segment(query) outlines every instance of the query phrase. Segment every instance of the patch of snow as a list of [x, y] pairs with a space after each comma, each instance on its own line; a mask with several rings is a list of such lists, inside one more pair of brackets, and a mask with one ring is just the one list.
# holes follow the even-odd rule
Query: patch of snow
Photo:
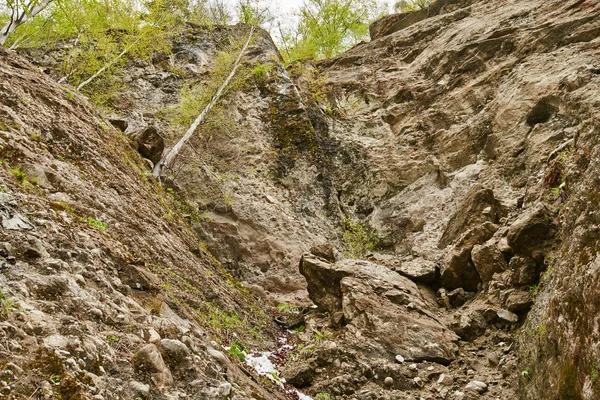
[[[275, 366], [269, 358], [273, 356], [273, 352], [263, 352], [256, 355], [244, 351], [245, 359], [246, 364], [255, 370], [260, 375], [266, 377], [284, 389], [286, 383], [285, 378], [280, 377], [278, 372]], [[287, 344], [287, 339], [284, 337], [278, 339], [278, 343], [281, 345], [279, 349], [292, 349], [294, 346]], [[314, 400], [309, 396], [305, 395], [297, 390], [292, 391], [297, 394], [299, 400]]]

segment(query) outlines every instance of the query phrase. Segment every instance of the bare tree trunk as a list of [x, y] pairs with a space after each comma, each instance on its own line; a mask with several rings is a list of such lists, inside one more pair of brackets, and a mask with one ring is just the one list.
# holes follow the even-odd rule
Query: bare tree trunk
[[198, 127], [204, 120], [211, 109], [217, 102], [235, 74], [239, 66], [241, 59], [249, 44], [254, 32], [254, 25], [250, 31], [248, 38], [244, 46], [240, 52], [236, 60], [230, 73], [212, 98], [208, 105], [205, 107], [184, 135], [167, 154], [158, 161], [154, 168], [153, 173], [155, 177], [159, 178], [164, 168], [168, 168], [174, 159], [179, 153], [183, 147], [190, 139]]
[[[42, 0], [39, 4], [34, 6], [28, 14], [23, 10], [19, 12], [18, 6], [15, 6], [12, 11], [11, 16], [9, 20], [0, 30], [0, 45], [4, 45], [4, 44], [10, 35], [16, 28], [29, 20], [29, 19], [34, 17], [48, 6], [53, 0]], [[35, 3], [32, 0], [28, 5], [29, 7]]]
[[77, 89], [80, 90], [84, 87], [91, 82], [114, 64], [128, 52], [140, 39], [138, 39], [125, 48], [119, 55], [114, 58], [108, 63], [101, 68], [93, 75], [78, 86]]

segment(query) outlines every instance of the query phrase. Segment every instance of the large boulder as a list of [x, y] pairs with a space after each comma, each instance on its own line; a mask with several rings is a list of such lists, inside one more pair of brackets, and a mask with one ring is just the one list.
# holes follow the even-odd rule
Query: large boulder
[[554, 227], [549, 210], [542, 205], [539, 205], [528, 210], [517, 220], [509, 227], [507, 238], [508, 245], [519, 255], [529, 255], [535, 258], [543, 256], [546, 245], [546, 241], [554, 236]]
[[502, 210], [499, 201], [495, 199], [494, 192], [490, 189], [485, 189], [479, 185], [475, 185], [469, 192], [465, 198], [460, 204], [450, 219], [443, 233], [438, 245], [439, 248], [443, 248], [460, 238], [462, 234], [472, 227], [488, 222], [497, 223], [501, 215]]
[[438, 266], [435, 262], [421, 258], [416, 258], [411, 260], [402, 262], [398, 266], [394, 268], [395, 271], [409, 278], [414, 282], [433, 283], [436, 279], [438, 275]]
[[155, 165], [160, 159], [165, 147], [164, 139], [155, 126], [148, 126], [131, 133], [130, 137], [136, 146], [139, 153], [145, 158], [150, 159]]
[[485, 242], [491, 238], [498, 228], [497, 226], [488, 222], [481, 225], [476, 226], [463, 234], [451, 251], [446, 254], [441, 272], [441, 280], [442, 286], [448, 289], [455, 289], [461, 287], [468, 291], [477, 291], [480, 283], [481, 279], [473, 263], [471, 256], [472, 251], [475, 246]]
[[335, 263], [329, 263], [310, 254], [304, 254], [300, 264], [300, 271], [307, 280], [309, 296], [323, 311], [327, 311], [332, 317], [342, 312], [345, 324], [342, 328], [343, 346], [363, 353], [367, 341], [373, 357], [389, 357], [392, 361], [397, 354], [409, 361], [432, 361], [447, 364], [456, 358], [458, 337], [439, 322], [422, 297], [418, 286], [409, 279], [387, 268], [370, 262], [359, 260], [345, 260]]
[[493, 241], [489, 241], [481, 245], [475, 245], [472, 250], [471, 255], [474, 267], [477, 271], [482, 282], [485, 283], [489, 282], [494, 274], [501, 272], [507, 269], [508, 265], [503, 255]]

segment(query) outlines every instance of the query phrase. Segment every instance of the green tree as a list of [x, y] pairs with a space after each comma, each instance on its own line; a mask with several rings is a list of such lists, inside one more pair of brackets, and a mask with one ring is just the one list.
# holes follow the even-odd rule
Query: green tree
[[239, 21], [246, 24], [259, 26], [271, 21], [273, 17], [268, 6], [263, 5], [260, 0], [238, 0], [236, 7], [237, 16]]
[[402, 0], [395, 3], [394, 9], [398, 12], [408, 12], [417, 10], [422, 9], [427, 7], [431, 4], [432, 0]]
[[52, 0], [31, 0], [27, 1], [11, 0], [7, 0], [6, 5], [8, 11], [4, 18], [6, 20], [0, 31], [0, 44], [3, 46], [11, 34], [20, 26], [37, 15], [49, 6]]
[[297, 28], [281, 33], [285, 49], [291, 59], [310, 57], [319, 58], [330, 58], [346, 50], [359, 41], [365, 39], [368, 34], [368, 22], [383, 14], [383, 9], [374, 2], [367, 0], [307, 0], [300, 9], [298, 15], [300, 21]]

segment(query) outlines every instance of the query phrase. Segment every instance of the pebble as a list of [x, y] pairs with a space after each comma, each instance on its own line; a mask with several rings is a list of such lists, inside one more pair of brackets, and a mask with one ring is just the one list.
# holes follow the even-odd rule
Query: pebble
[[405, 360], [403, 356], [399, 355], [396, 355], [395, 357], [396, 361], [400, 363], [404, 363]]
[[387, 386], [392, 386], [394, 382], [393, 378], [388, 376], [388, 377], [385, 378], [384, 383]]

